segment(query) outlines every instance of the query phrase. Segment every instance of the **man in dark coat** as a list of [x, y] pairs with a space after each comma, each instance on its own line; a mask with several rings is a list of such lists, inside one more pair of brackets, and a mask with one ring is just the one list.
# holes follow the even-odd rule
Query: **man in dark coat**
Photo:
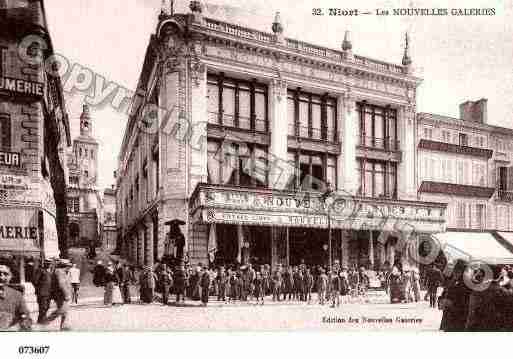
[[465, 284], [463, 277], [467, 264], [464, 260], [458, 259], [455, 264], [452, 275], [447, 284], [442, 295], [442, 304], [443, 312], [440, 330], [447, 331], [462, 331], [465, 329], [469, 306], [469, 298], [472, 290]]
[[428, 290], [428, 294], [430, 303], [430, 307], [435, 308], [437, 303], [437, 293], [438, 287], [442, 285], [443, 281], [443, 275], [442, 273], [435, 264], [432, 264], [428, 270], [426, 274], [426, 286]]
[[311, 298], [312, 300], [311, 294], [313, 287], [314, 282], [314, 278], [309, 268], [305, 268], [304, 271], [304, 277], [303, 296], [309, 305], [311, 302]]
[[[488, 284], [488, 288], [482, 291], [474, 290], [470, 296], [469, 301], [469, 309], [465, 327], [466, 331], [513, 331], [513, 295], [499, 285], [501, 270], [499, 266], [495, 266], [492, 271], [494, 278]], [[478, 283], [484, 276], [484, 272], [476, 274], [482, 278], [477, 278]]]
[[161, 264], [158, 278], [159, 286], [161, 290], [162, 297], [162, 301], [163, 305], [167, 305], [169, 300], [169, 298], [170, 290], [173, 284], [173, 280], [172, 275], [167, 266], [164, 262], [163, 264]]
[[175, 272], [174, 277], [174, 285], [176, 293], [176, 303], [179, 303], [181, 298], [183, 302], [184, 300], [184, 293], [186, 286], [186, 281], [187, 283], [185, 271], [183, 264], [180, 264]]
[[208, 306], [207, 305], [209, 298], [209, 290], [211, 283], [210, 273], [209, 272], [208, 267], [204, 267], [202, 272], [201, 273], [200, 277], [201, 297], [201, 301], [204, 306]]
[[125, 263], [118, 271], [117, 273], [119, 278], [120, 284], [120, 289], [123, 300], [125, 304], [127, 304], [131, 303], [130, 284], [134, 281], [133, 274], [130, 270], [129, 266]]
[[225, 269], [222, 265], [218, 270], [218, 272], [215, 280], [217, 281], [218, 291], [218, 301], [226, 301], [226, 292], [227, 282], [229, 279], [226, 274]]
[[12, 276], [11, 266], [7, 263], [2, 262], [0, 265], [0, 330], [8, 329], [18, 324], [21, 330], [30, 332], [32, 323], [29, 310], [28, 309], [24, 298], [22, 294], [16, 290], [9, 287], [8, 284], [10, 283]]
[[43, 265], [37, 272], [34, 279], [35, 294], [37, 298], [38, 308], [38, 318], [37, 323], [42, 324], [45, 322], [50, 305], [51, 299], [52, 282], [51, 263], [50, 261], [44, 261]]

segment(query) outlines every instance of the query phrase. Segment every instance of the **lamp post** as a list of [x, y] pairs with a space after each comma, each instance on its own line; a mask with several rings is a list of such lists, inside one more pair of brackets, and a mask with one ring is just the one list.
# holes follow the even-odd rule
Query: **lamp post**
[[326, 189], [324, 193], [322, 194], [321, 198], [325, 206], [326, 211], [327, 215], [328, 235], [328, 262], [329, 270], [332, 271], [332, 249], [331, 226], [331, 217], [330, 213], [331, 205], [333, 202], [332, 193], [333, 195], [333, 190], [330, 183], [327, 183]]

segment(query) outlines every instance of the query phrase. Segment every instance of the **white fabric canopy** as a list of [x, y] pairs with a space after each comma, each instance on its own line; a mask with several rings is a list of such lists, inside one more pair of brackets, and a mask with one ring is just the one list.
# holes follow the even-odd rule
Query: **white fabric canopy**
[[460, 258], [470, 261], [477, 260], [492, 264], [513, 264], [513, 254], [500, 244], [490, 232], [450, 232], [438, 233], [433, 235], [439, 242], [444, 253], [451, 259], [456, 259]]

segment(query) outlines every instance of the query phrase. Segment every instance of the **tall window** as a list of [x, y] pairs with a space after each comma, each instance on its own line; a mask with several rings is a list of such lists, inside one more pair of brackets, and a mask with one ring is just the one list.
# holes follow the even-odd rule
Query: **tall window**
[[383, 107], [360, 102], [362, 103], [357, 103], [357, 110], [359, 114], [360, 132], [360, 145], [367, 147], [380, 149], [394, 151], [399, 149], [398, 141], [397, 116], [397, 111], [388, 107]]
[[459, 145], [462, 146], [468, 146], [468, 138], [467, 134], [461, 133], [459, 135]]
[[424, 127], [423, 134], [423, 136], [425, 139], [432, 140], [433, 136], [433, 129], [430, 127]]
[[10, 116], [6, 114], [0, 114], [0, 149], [9, 150], [10, 150], [11, 144], [11, 123]]
[[357, 171], [360, 185], [359, 194], [365, 197], [382, 198], [397, 198], [397, 163], [365, 159], [361, 159], [356, 162], [358, 166]]
[[207, 149], [208, 151], [207, 167], [208, 173], [208, 182], [214, 184], [225, 184], [248, 187], [267, 187], [268, 179], [267, 160], [267, 151], [266, 147], [250, 144], [234, 143], [228, 142], [208, 141]]
[[336, 168], [336, 156], [321, 153], [305, 152], [288, 152], [288, 162], [294, 168], [294, 172], [288, 185], [288, 188], [292, 190], [299, 189], [305, 191], [313, 190], [316, 191], [324, 191], [327, 183], [331, 184], [334, 189], [337, 185]]
[[69, 213], [79, 213], [80, 211], [80, 198], [78, 197], [68, 197], [67, 202], [67, 209]]
[[288, 135], [333, 142], [337, 142], [336, 127], [336, 99], [325, 95], [320, 95], [303, 92], [298, 89], [295, 91], [289, 90], [287, 98], [288, 116]]
[[268, 132], [268, 122], [267, 85], [259, 83], [255, 81], [247, 81], [209, 74], [207, 84], [208, 122], [214, 124], [237, 128], [264, 132]]
[[476, 204], [475, 209], [475, 226], [479, 229], [484, 229], [485, 225], [485, 205], [481, 204]]
[[466, 225], [466, 204], [461, 202], [458, 202], [456, 208], [456, 214], [457, 222], [456, 224], [458, 228], [464, 228]]

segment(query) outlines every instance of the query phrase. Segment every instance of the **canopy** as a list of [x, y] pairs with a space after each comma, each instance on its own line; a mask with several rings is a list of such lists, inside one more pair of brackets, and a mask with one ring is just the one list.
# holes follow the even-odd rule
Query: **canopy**
[[511, 245], [513, 246], [513, 232], [504, 232], [500, 231], [502, 232], [497, 232], [501, 238], [502, 237], [505, 240]]
[[447, 232], [434, 234], [433, 236], [440, 244], [442, 249], [448, 260], [461, 259], [469, 261], [482, 261], [491, 264], [513, 264], [513, 254], [502, 245], [498, 241], [490, 232], [461, 232], [449, 231]]

